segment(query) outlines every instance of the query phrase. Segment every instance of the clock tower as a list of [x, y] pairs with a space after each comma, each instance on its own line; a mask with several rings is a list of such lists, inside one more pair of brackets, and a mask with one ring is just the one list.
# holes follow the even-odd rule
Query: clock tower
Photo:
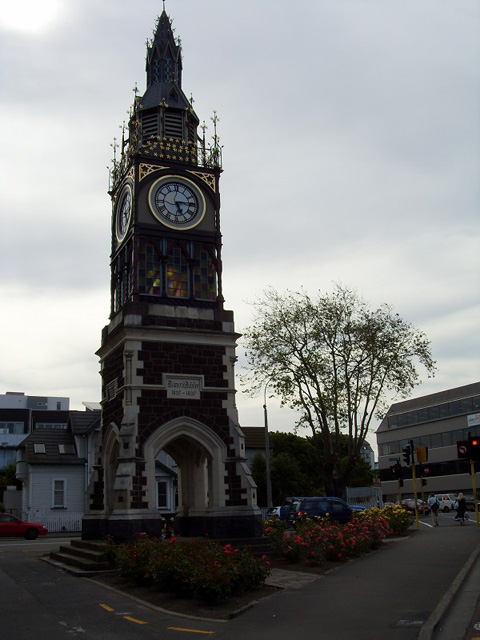
[[164, 10], [157, 22], [154, 36], [147, 46], [145, 95], [135, 94], [128, 125], [114, 159], [110, 179], [110, 194], [112, 202], [111, 245], [111, 310], [109, 324], [103, 329], [99, 354], [102, 380], [102, 424], [95, 452], [95, 462], [89, 483], [82, 536], [91, 539], [110, 535], [119, 540], [131, 539], [138, 532], [160, 535], [166, 514], [158, 504], [155, 470], [160, 451], [173, 458], [178, 468], [178, 500], [169, 510], [168, 518], [173, 512], [175, 532], [181, 536], [250, 537], [261, 535], [261, 517], [256, 502], [256, 488], [246, 464], [244, 437], [238, 422], [234, 372], [236, 341], [233, 313], [223, 308], [219, 178], [221, 173], [221, 151], [214, 118], [214, 135], [207, 144], [204, 125], [198, 135], [199, 119], [182, 89], [182, 60], [179, 42], [175, 40], [169, 18]]

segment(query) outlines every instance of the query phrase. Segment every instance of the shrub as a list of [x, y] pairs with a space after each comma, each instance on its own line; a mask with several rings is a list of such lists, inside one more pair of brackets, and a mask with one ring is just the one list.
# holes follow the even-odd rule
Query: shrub
[[390, 525], [379, 509], [373, 509], [353, 514], [352, 521], [344, 525], [338, 523], [322, 517], [310, 518], [303, 518], [298, 521], [295, 532], [282, 531], [280, 527], [265, 527], [265, 534], [271, 537], [277, 550], [281, 552], [286, 559], [292, 562], [301, 562], [310, 566], [317, 566], [326, 560], [333, 561], [341, 561], [367, 553], [371, 550], [378, 547], [382, 539], [391, 533]]
[[270, 564], [265, 556], [260, 559], [255, 557], [246, 549], [239, 550], [228, 545], [224, 546], [209, 540], [190, 540], [186, 542], [179, 542], [174, 538], [164, 541], [142, 535], [137, 537], [134, 543], [113, 546], [116, 566], [119, 574], [137, 584], [154, 584], [159, 590], [172, 592], [179, 597], [196, 597], [210, 603], [227, 599], [232, 595], [242, 593], [264, 583], [270, 572]]
[[412, 525], [412, 521], [409, 513], [400, 505], [387, 505], [382, 510], [378, 510], [382, 517], [385, 519], [389, 526], [391, 531], [391, 535], [397, 536], [401, 536], [405, 535]]

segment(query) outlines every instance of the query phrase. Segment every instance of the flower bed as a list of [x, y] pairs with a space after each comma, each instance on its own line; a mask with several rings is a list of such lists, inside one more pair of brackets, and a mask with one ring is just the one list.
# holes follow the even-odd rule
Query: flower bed
[[271, 538], [275, 551], [283, 556], [292, 563], [302, 563], [308, 566], [317, 566], [326, 561], [340, 561], [365, 554], [379, 546], [382, 539], [392, 535], [404, 535], [411, 525], [411, 520], [408, 514], [402, 508], [388, 507], [381, 510], [375, 508], [353, 514], [351, 522], [343, 525], [325, 518], [301, 519], [297, 523], [295, 532], [287, 531], [285, 522], [277, 520], [267, 521], [264, 525], [264, 534]]
[[137, 585], [151, 585], [161, 591], [174, 593], [177, 597], [197, 598], [210, 604], [243, 593], [264, 583], [270, 572], [270, 564], [266, 557], [256, 558], [246, 549], [236, 549], [227, 544], [223, 546], [213, 541], [195, 539], [184, 542], [180, 542], [173, 538], [166, 540], [150, 538], [144, 534], [139, 534], [134, 543], [117, 545], [108, 542], [108, 553], [113, 560], [119, 575]]

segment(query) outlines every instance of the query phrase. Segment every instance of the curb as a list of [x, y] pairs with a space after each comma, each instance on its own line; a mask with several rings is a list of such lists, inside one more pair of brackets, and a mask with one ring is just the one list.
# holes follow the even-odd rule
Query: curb
[[416, 640], [432, 640], [435, 629], [444, 618], [463, 584], [480, 554], [480, 543], [477, 545], [460, 572], [456, 577], [443, 597], [433, 611], [426, 622], [423, 625]]

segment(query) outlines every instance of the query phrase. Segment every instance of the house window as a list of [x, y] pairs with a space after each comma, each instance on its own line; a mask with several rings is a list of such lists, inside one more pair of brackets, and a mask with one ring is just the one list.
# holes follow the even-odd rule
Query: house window
[[75, 454], [75, 450], [74, 445], [70, 444], [58, 444], [59, 454]]
[[66, 481], [62, 479], [53, 479], [53, 508], [66, 508]]
[[34, 453], [37, 454], [44, 454], [46, 453], [45, 444], [43, 443], [34, 443]]
[[24, 422], [0, 422], [0, 434], [24, 434]]
[[60, 430], [66, 430], [68, 426], [67, 423], [36, 423], [35, 425], [35, 429], [41, 429]]
[[161, 481], [157, 481], [157, 508], [164, 509], [168, 507], [167, 496], [167, 482]]

